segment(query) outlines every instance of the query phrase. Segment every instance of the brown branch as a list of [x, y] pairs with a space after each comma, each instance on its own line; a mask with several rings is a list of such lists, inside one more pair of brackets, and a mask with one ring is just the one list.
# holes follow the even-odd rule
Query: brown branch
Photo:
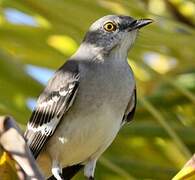
[[16, 124], [14, 119], [8, 116], [0, 116], [0, 145], [3, 149], [4, 151], [8, 153], [11, 158], [15, 160], [16, 164], [16, 168], [17, 174], [20, 180], [28, 179], [33, 180], [43, 180], [45, 179], [39, 169], [36, 163], [34, 158], [31, 153], [17, 125]]

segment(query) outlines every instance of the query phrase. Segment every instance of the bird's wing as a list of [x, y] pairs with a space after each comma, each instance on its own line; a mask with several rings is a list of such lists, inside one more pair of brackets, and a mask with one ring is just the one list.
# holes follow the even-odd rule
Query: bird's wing
[[135, 87], [133, 95], [131, 97], [126, 109], [125, 113], [123, 117], [122, 124], [127, 123], [125, 122], [130, 122], [132, 120], [135, 113], [136, 106], [137, 102], [136, 89]]
[[72, 61], [69, 61], [57, 71], [54, 76], [49, 82], [45, 89], [38, 99], [36, 107], [32, 114], [27, 126], [27, 129], [24, 135], [31, 150], [35, 158], [36, 158], [46, 142], [54, 133], [60, 121], [72, 104], [77, 92], [79, 83], [79, 77], [78, 66], [76, 62]]

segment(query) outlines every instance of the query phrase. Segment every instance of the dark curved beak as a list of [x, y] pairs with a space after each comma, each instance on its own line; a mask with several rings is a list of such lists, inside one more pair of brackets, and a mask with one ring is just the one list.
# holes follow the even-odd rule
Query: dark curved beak
[[155, 21], [151, 19], [138, 19], [140, 20], [136, 20], [132, 23], [131, 23], [129, 31], [142, 28], [143, 27]]
[[151, 19], [139, 19], [139, 21], [138, 19], [134, 25], [134, 28], [137, 29], [139, 29], [153, 22], [155, 22]]

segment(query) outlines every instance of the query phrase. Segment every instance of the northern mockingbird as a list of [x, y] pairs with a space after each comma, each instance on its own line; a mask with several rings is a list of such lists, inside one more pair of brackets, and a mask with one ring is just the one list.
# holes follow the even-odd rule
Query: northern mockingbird
[[62, 168], [77, 172], [84, 165], [84, 175], [90, 180], [94, 179], [94, 174], [96, 162], [101, 155], [110, 145], [116, 136], [122, 125], [131, 120], [135, 111], [136, 103], [136, 88], [133, 73], [127, 61], [128, 50], [132, 45], [136, 38], [138, 29], [152, 22], [152, 19], [144, 19], [136, 20], [132, 17], [126, 16], [109, 15], [101, 18], [92, 24], [83, 41], [76, 52], [55, 74], [49, 81], [45, 89], [38, 99], [36, 108], [33, 112], [28, 124], [25, 134], [28, 144], [35, 158], [40, 154], [39, 161], [41, 167], [47, 176], [51, 175], [50, 168], [53, 175], [57, 180], [70, 179], [67, 177], [63, 177], [63, 173]]

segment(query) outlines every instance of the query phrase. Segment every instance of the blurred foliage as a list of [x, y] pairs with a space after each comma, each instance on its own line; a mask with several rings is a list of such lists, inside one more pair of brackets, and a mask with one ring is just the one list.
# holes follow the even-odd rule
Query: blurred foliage
[[[57, 69], [76, 49], [79, 45], [90, 24], [95, 20], [107, 14], [124, 14], [139, 18], [145, 17], [154, 19], [155, 23], [143, 29], [134, 47], [129, 54], [129, 61], [134, 71], [137, 80], [138, 96], [138, 103], [135, 120], [123, 128], [111, 147], [105, 152], [103, 157], [98, 164], [96, 174], [98, 179], [108, 180], [129, 179], [151, 179], [166, 180], [171, 178], [183, 165], [195, 149], [195, 113], [194, 109], [195, 105], [195, 49], [195, 0], [77, 0], [0, 0], [0, 7], [0, 114], [9, 114], [16, 118], [22, 127], [26, 124], [31, 112], [27, 105], [27, 99], [32, 98], [36, 98], [42, 90], [43, 86], [26, 72], [27, 65], [31, 65], [53, 69]], [[11, 12], [19, 13], [24, 19], [16, 17], [11, 18], [7, 15]], [[76, 178], [83, 179], [82, 175]], [[24, 22], [25, 18], [29, 21]]]

